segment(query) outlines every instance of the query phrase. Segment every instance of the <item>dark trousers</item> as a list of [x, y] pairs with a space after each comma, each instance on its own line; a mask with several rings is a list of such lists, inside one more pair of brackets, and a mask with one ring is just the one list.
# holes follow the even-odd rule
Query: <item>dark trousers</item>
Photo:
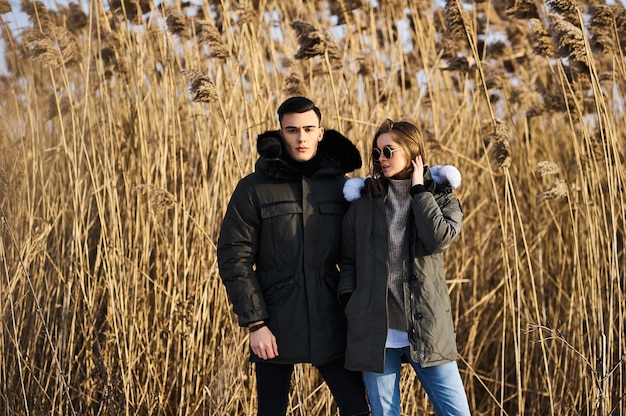
[[[369, 407], [367, 403], [365, 390], [361, 373], [347, 370], [343, 366], [343, 357], [324, 365], [316, 367], [328, 386], [337, 404], [341, 416], [369, 415]], [[289, 364], [274, 364], [257, 362], [255, 365], [257, 382], [258, 404], [258, 416], [277, 416], [286, 414], [293, 366]]]

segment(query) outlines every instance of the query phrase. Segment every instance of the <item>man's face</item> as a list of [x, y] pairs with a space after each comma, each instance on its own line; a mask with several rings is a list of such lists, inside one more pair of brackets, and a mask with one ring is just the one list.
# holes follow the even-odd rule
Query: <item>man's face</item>
[[311, 160], [316, 155], [318, 144], [322, 139], [324, 131], [323, 127], [320, 127], [318, 118], [314, 111], [311, 110], [304, 113], [292, 113], [284, 114], [281, 123], [281, 132], [288, 155], [297, 162], [303, 162]]

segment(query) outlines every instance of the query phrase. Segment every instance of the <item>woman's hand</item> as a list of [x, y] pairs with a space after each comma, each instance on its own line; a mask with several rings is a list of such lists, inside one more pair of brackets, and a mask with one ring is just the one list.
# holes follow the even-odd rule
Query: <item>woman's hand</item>
[[413, 171], [411, 179], [412, 179], [412, 186], [419, 185], [424, 185], [424, 175], [423, 177], [424, 169], [424, 164], [421, 155], [418, 155], [414, 160], [410, 160], [413, 167]]

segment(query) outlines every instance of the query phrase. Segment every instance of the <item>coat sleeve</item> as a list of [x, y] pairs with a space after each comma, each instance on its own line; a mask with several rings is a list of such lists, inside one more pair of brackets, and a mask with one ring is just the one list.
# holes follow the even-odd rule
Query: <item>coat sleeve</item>
[[415, 223], [417, 230], [417, 237], [427, 251], [432, 253], [444, 251], [460, 233], [463, 217], [460, 203], [456, 197], [450, 192], [438, 195], [438, 200], [432, 192], [423, 192], [417, 194], [412, 198], [411, 207], [414, 215]]
[[356, 212], [354, 202], [348, 210], [343, 219], [342, 226], [341, 254], [340, 269], [340, 274], [337, 292], [341, 303], [345, 303], [344, 300], [352, 294], [356, 287], [356, 227], [355, 229]]
[[219, 271], [234, 311], [238, 317], [239, 326], [246, 326], [252, 322], [267, 319], [268, 315], [266, 306], [255, 270], [255, 264], [261, 225], [259, 210], [253, 194], [253, 186], [244, 179], [237, 186], [229, 202], [225, 216], [223, 220], [218, 241], [217, 252]]

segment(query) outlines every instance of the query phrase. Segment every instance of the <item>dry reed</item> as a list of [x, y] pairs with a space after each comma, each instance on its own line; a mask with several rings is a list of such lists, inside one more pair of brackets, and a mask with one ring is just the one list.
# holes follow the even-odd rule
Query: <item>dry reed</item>
[[328, 33], [318, 30], [311, 24], [305, 21], [299, 20], [290, 22], [290, 26], [296, 31], [299, 43], [299, 47], [294, 56], [297, 59], [308, 59], [313, 57], [327, 54], [332, 64], [333, 68], [337, 69], [341, 67], [341, 61], [337, 46]]
[[557, 179], [547, 190], [537, 195], [538, 200], [545, 200], [561, 198], [566, 197], [568, 192], [567, 183], [563, 180]]
[[549, 31], [538, 18], [533, 18], [529, 20], [533, 31], [532, 37], [534, 41], [533, 49], [536, 54], [541, 56], [550, 57], [554, 56], [555, 52], [555, 47], [551, 37]]
[[209, 50], [209, 57], [213, 57], [224, 60], [228, 58], [230, 54], [222, 42], [221, 35], [216, 26], [210, 22], [205, 20], [196, 20], [195, 24], [196, 36], [200, 45], [206, 45]]
[[[0, 207], [3, 203], [5, 198], [8, 193], [9, 188], [10, 184], [7, 170], [4, 158], [0, 158]], [[2, 154], [5, 154], [4, 150]]]
[[569, 58], [573, 62], [587, 64], [587, 59], [585, 45], [582, 30], [575, 25], [565, 19], [561, 15], [555, 14], [549, 15], [551, 23], [550, 28], [553, 34], [554, 42], [556, 49], [556, 57]]
[[4, 14], [9, 13], [12, 9], [12, 8], [8, 0], [0, 0], [0, 14]]

